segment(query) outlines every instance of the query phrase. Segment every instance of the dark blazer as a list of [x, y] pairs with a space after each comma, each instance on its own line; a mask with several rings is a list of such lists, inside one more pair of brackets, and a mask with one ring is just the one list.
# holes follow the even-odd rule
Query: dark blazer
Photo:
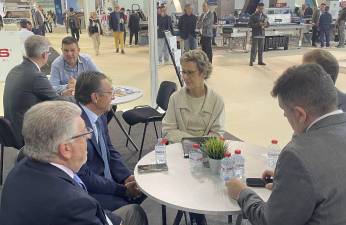
[[[109, 27], [115, 32], [121, 32], [125, 31], [125, 23], [126, 21], [125, 14], [121, 12], [116, 12], [114, 11], [110, 14], [109, 19]], [[123, 19], [124, 21], [124, 23], [120, 23], [120, 19]]]
[[338, 108], [344, 110], [342, 111], [346, 112], [346, 94], [337, 89], [338, 103]]
[[[114, 180], [106, 179], [104, 176], [104, 163], [102, 157], [101, 150], [96, 140], [95, 134], [92, 139], [88, 140], [87, 145], [88, 155], [86, 164], [83, 165], [78, 174], [85, 184], [90, 194], [101, 194], [114, 195], [122, 197], [126, 197], [126, 189], [124, 185], [124, 180], [129, 177], [132, 173], [125, 165], [119, 152], [116, 151], [113, 146], [108, 132], [107, 121], [106, 117], [102, 115], [103, 127], [102, 132], [106, 143], [110, 169], [113, 179]], [[87, 127], [92, 127], [92, 126], [88, 117], [82, 108], [82, 117]]]
[[246, 189], [240, 193], [238, 202], [243, 212], [252, 224], [263, 225], [309, 225], [326, 224], [331, 225], [346, 224], [345, 204], [346, 200], [346, 178], [345, 174], [346, 168], [346, 113], [332, 115], [321, 120], [316, 123], [307, 131], [301, 134], [294, 136], [290, 142], [284, 148], [281, 153], [275, 170], [273, 188], [271, 195], [267, 203], [264, 203], [261, 198], [250, 189]]
[[178, 25], [180, 36], [184, 40], [188, 38], [189, 35], [196, 37], [196, 31], [195, 33], [197, 22], [197, 16], [193, 15], [194, 14], [190, 15], [184, 14], [184, 15], [180, 17]]
[[[50, 164], [36, 161], [31, 159], [24, 159], [16, 165], [7, 178], [3, 188], [0, 210], [0, 225], [84, 225], [107, 225], [105, 213], [98, 202], [79, 186], [63, 171]], [[121, 219], [115, 215], [108, 212], [107, 215], [115, 225], [120, 224]]]
[[157, 17], [158, 36], [158, 38], [164, 38], [165, 36], [165, 31], [171, 31], [171, 33], [173, 33], [173, 29], [172, 24], [171, 17], [167, 15], [163, 16], [159, 15]]
[[268, 17], [263, 13], [262, 12], [262, 16], [259, 14], [255, 12], [250, 17], [248, 26], [252, 28], [252, 37], [259, 36], [265, 36], [265, 30], [262, 26], [261, 23], [265, 23], [265, 27], [267, 27], [269, 26]]
[[138, 13], [132, 13], [129, 17], [128, 27], [132, 33], [136, 33], [140, 31], [140, 15], [139, 17]]
[[331, 24], [333, 20], [332, 17], [332, 16], [329, 12], [325, 12], [321, 14], [319, 20], [319, 27], [324, 30], [329, 30], [331, 28]]
[[43, 25], [45, 21], [43, 19], [39, 10], [36, 10], [34, 14], [34, 20], [36, 28], [37, 26], [41, 26]]
[[13, 127], [17, 142], [19, 143], [23, 142], [22, 134], [21, 133], [24, 115], [27, 110], [34, 105], [41, 102], [48, 100], [52, 100], [60, 98], [53, 89], [49, 81], [46, 76], [41, 72], [39, 70], [34, 63], [29, 60], [25, 58], [22, 63], [14, 67], [9, 73], [6, 79], [3, 99], [4, 109], [4, 113], [5, 117], [10, 121]]

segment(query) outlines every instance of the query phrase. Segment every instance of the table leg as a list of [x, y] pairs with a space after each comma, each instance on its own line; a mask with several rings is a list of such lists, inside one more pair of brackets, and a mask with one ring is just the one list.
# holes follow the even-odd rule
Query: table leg
[[166, 216], [166, 206], [164, 205], [162, 205], [162, 225], [167, 225]]
[[122, 131], [133, 146], [137, 152], [138, 150], [139, 152], [139, 149], [132, 139], [124, 128], [119, 120], [116, 116], [115, 112], [116, 110], [116, 105], [115, 107], [113, 106], [111, 110], [112, 110], [113, 116], [115, 120], [121, 129]]
[[236, 221], [236, 225], [241, 225], [242, 224], [242, 220], [243, 218], [241, 214], [239, 216], [238, 214]]
[[178, 211], [174, 221], [173, 225], [179, 225], [181, 221], [183, 215], [183, 211], [179, 210]]

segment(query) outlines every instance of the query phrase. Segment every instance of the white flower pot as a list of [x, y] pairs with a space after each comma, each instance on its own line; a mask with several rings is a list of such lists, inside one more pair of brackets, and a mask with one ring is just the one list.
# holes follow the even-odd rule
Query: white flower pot
[[218, 160], [209, 158], [208, 161], [209, 159], [209, 164], [211, 171], [215, 174], [219, 174], [221, 165], [221, 160]]

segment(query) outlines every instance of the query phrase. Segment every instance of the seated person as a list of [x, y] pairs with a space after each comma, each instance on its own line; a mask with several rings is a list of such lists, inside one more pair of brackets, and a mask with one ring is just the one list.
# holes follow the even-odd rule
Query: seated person
[[7, 225], [87, 225], [147, 225], [147, 218], [142, 208], [134, 204], [123, 207], [113, 213], [102, 209], [99, 203], [89, 195], [83, 183], [76, 174], [87, 158], [87, 140], [93, 135], [93, 131], [85, 126], [84, 121], [80, 118], [81, 112], [79, 107], [73, 103], [58, 101], [47, 101], [35, 105], [25, 113], [23, 127], [23, 134], [26, 145], [23, 149], [24, 153], [27, 157], [15, 165], [9, 174], [3, 187], [0, 209], [0, 225]]
[[28, 26], [30, 22], [28, 20], [24, 19], [22, 20], [21, 20], [19, 24], [20, 26], [19, 35], [21, 43], [23, 47], [24, 50], [24, 43], [27, 38], [33, 35], [34, 35], [34, 33], [28, 29]]
[[114, 98], [114, 91], [111, 83], [105, 75], [99, 72], [93, 71], [81, 73], [77, 80], [75, 92], [75, 98], [82, 110], [82, 117], [88, 127], [90, 127], [95, 131], [95, 135], [87, 141], [88, 156], [87, 161], [80, 170], [78, 174], [85, 184], [90, 194], [98, 200], [103, 207], [112, 211], [129, 204], [134, 203], [141, 203], [145, 197], [139, 190], [131, 172], [125, 165], [120, 154], [113, 147], [108, 131], [106, 113], [111, 109], [111, 102]]
[[221, 97], [206, 85], [205, 80], [209, 78], [212, 71], [212, 66], [204, 52], [199, 50], [193, 50], [182, 54], [181, 61], [183, 78], [186, 86], [171, 96], [166, 114], [162, 123], [162, 131], [164, 136], [171, 142], [180, 142], [183, 137], [204, 136], [222, 136], [224, 132], [224, 103]]
[[63, 91], [68, 88], [70, 89], [74, 89], [77, 78], [81, 72], [88, 71], [99, 71], [98, 69], [92, 60], [91, 57], [85, 54], [80, 54], [80, 49], [77, 40], [70, 36], [66, 36], [62, 41], [62, 55], [55, 59], [52, 64], [51, 69], [51, 74], [50, 81], [54, 89], [59, 93]]
[[[315, 49], [304, 54], [303, 57], [303, 62], [304, 64], [309, 63], [315, 63], [320, 65], [331, 77], [334, 83], [335, 84], [338, 77], [339, 69], [339, 64], [336, 58], [328, 51], [320, 49]], [[342, 111], [346, 112], [346, 94], [337, 89], [338, 103], [338, 108], [344, 110]]]

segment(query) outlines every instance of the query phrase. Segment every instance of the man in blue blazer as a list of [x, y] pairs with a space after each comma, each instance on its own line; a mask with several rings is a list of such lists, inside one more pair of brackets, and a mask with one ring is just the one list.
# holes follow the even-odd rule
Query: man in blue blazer
[[105, 114], [111, 109], [111, 102], [114, 98], [112, 85], [108, 78], [101, 72], [85, 72], [81, 73], [77, 80], [75, 92], [75, 97], [82, 110], [82, 116], [87, 126], [91, 128], [95, 131], [95, 135], [87, 142], [88, 155], [86, 164], [84, 164], [78, 174], [86, 185], [89, 193], [98, 200], [103, 207], [109, 210], [115, 210], [123, 206], [133, 203], [141, 203], [145, 197], [139, 190], [131, 172], [125, 165], [120, 154], [114, 148], [111, 142], [110, 137], [108, 132], [107, 121]]

